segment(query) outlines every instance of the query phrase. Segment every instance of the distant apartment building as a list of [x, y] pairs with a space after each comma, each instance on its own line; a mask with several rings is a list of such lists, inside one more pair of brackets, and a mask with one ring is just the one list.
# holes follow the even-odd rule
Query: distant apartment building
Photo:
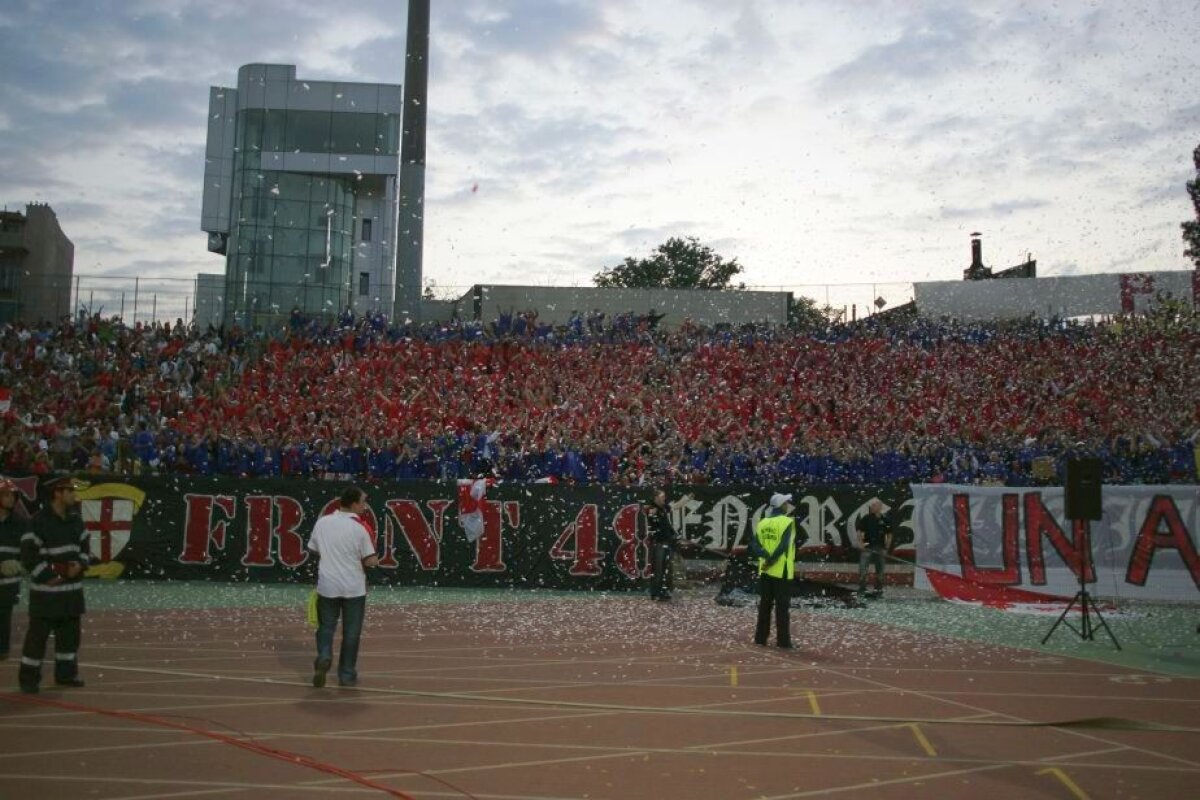
[[32, 324], [45, 320], [56, 321], [72, 313], [72, 299], [74, 246], [61, 229], [56, 215], [49, 205], [38, 203], [27, 204], [25, 213], [5, 210], [0, 211], [0, 322], [14, 322], [20, 320]]
[[391, 311], [394, 289], [395, 206], [402, 97], [400, 85], [332, 82], [299, 79], [292, 65], [250, 64], [239, 68], [237, 87], [211, 87], [201, 228], [208, 233], [208, 250], [226, 256], [221, 311], [225, 321], [253, 324], [297, 307], [309, 313], [337, 313], [349, 307], [359, 314], [377, 310]]

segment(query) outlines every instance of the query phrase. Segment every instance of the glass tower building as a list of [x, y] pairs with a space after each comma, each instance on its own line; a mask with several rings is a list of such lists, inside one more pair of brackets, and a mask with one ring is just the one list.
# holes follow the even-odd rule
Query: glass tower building
[[337, 314], [348, 308], [359, 314], [376, 311], [391, 312], [394, 289], [395, 206], [402, 97], [400, 85], [326, 82], [297, 79], [292, 65], [250, 64], [239, 69], [237, 88], [211, 87], [201, 228], [208, 233], [208, 250], [225, 256], [224, 291], [216, 300], [222, 320], [247, 325], [268, 323], [296, 308], [311, 314]]

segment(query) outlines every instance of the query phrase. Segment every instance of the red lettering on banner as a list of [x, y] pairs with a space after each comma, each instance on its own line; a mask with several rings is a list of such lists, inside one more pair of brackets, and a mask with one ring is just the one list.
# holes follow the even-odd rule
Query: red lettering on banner
[[971, 533], [969, 494], [956, 494], [953, 499], [956, 539], [960, 567], [964, 580], [992, 585], [1015, 585], [1021, 582], [1019, 558], [1019, 543], [1018, 494], [1006, 494], [1002, 495], [1003, 566], [996, 568], [981, 568], [976, 565]]
[[640, 533], [642, 527], [639, 523], [643, 512], [641, 504], [629, 504], [618, 510], [613, 519], [612, 528], [620, 543], [616, 551], [614, 562], [620, 572], [631, 580], [635, 580], [652, 572], [646, 540]]
[[302, 565], [309, 558], [303, 535], [297, 532], [304, 520], [304, 509], [297, 500], [289, 496], [274, 496], [276, 519], [273, 534], [278, 544], [279, 558], [282, 565], [292, 568]]
[[[1032, 492], [1024, 496], [1026, 550], [1031, 584], [1043, 585], [1047, 583], [1043, 549], [1043, 536], [1048, 539], [1054, 549], [1075, 575], [1079, 578], [1082, 554], [1090, 551], [1089, 526], [1087, 520], [1073, 520], [1073, 541], [1069, 541], [1057, 521], [1044, 504], [1040, 493]], [[1085, 582], [1096, 582], [1092, 558], [1087, 558]]]
[[521, 514], [520, 501], [503, 501], [503, 507], [504, 513], [510, 527], [516, 529], [520, 527]]
[[392, 499], [386, 502], [386, 507], [396, 522], [404, 538], [422, 570], [427, 571], [436, 571], [440, 565], [440, 545], [444, 528], [444, 511], [450, 501], [430, 501], [426, 504], [435, 512], [432, 527], [416, 501]]
[[[236, 511], [236, 501], [233, 496], [221, 495], [203, 495], [185, 494], [184, 498], [186, 506], [183, 550], [177, 559], [182, 564], [207, 564], [211, 562], [210, 553], [210, 543], [220, 550], [224, 550], [228, 522], [234, 519]], [[224, 513], [224, 519], [215, 523], [213, 519], [215, 508]]]
[[[550, 549], [550, 557], [556, 560], [572, 560], [569, 574], [573, 576], [597, 576], [601, 574], [600, 562], [603, 557], [598, 548], [598, 508], [596, 504], [585, 504], [572, 522], [565, 527]], [[573, 548], [567, 549], [567, 542], [573, 542]]]
[[503, 544], [501, 510], [501, 503], [484, 499], [479, 504], [479, 509], [482, 513], [484, 522], [484, 531], [476, 542], [476, 557], [470, 568], [475, 573], [504, 572], [507, 568], [503, 560]]
[[379, 567], [386, 569], [396, 569], [399, 565], [395, 557], [395, 529], [391, 518], [385, 516], [383, 527], [383, 537], [384, 539], [382, 553], [379, 557]]
[[271, 536], [272, 504], [270, 496], [253, 495], [243, 498], [247, 513], [247, 549], [241, 563], [246, 566], [269, 567], [275, 563], [271, 553]]
[[17, 497], [13, 512], [19, 518], [28, 518], [32, 516], [30, 509], [26, 504], [25, 500], [36, 501], [37, 497], [38, 476], [29, 476], [24, 478], [10, 478], [17, 487]]
[[297, 530], [304, 518], [303, 507], [291, 496], [276, 496], [248, 495], [244, 500], [247, 512], [247, 551], [241, 562], [244, 566], [267, 567], [276, 565], [273, 551], [278, 550], [279, 561], [282, 566], [294, 568], [303, 564], [308, 557], [303, 538]]
[[38, 476], [29, 476], [22, 478], [11, 478], [18, 491], [18, 503], [21, 497], [34, 502], [37, 498]]
[[[1126, 575], [1126, 581], [1139, 586], [1145, 585], [1157, 550], [1161, 548], [1175, 549], [1179, 554], [1197, 587], [1200, 588], [1200, 558], [1172, 497], [1165, 495], [1156, 495], [1152, 501], [1133, 548]], [[1167, 528], [1166, 532], [1158, 530], [1165, 521]]]

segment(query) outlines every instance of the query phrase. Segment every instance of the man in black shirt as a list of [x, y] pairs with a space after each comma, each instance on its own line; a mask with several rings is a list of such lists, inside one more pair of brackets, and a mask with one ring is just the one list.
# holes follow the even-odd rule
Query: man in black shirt
[[885, 553], [890, 550], [892, 534], [888, 528], [887, 521], [882, 515], [882, 502], [875, 498], [868, 505], [868, 514], [859, 518], [856, 523], [860, 553], [859, 564], [859, 582], [858, 591], [860, 596], [865, 594], [867, 574], [871, 562], [875, 564], [875, 587], [877, 596], [882, 597]]
[[653, 600], [670, 600], [673, 586], [672, 551], [678, 539], [678, 535], [671, 522], [671, 514], [675, 506], [687, 501], [692, 495], [685, 495], [678, 501], [668, 505], [666, 491], [660, 489], [655, 492], [653, 503], [645, 507], [648, 531], [651, 539], [651, 556], [653, 571], [649, 596]]
[[76, 508], [76, 491], [86, 487], [87, 483], [68, 477], [61, 477], [48, 481], [49, 501], [32, 519], [21, 539], [21, 559], [30, 579], [29, 602], [29, 623], [24, 644], [19, 672], [20, 690], [26, 693], [37, 693], [41, 678], [41, 667], [50, 633], [55, 637], [55, 685], [62, 687], [80, 687], [85, 684], [78, 676], [78, 651], [81, 635], [81, 618], [85, 611], [82, 575], [92, 561], [88, 535]]

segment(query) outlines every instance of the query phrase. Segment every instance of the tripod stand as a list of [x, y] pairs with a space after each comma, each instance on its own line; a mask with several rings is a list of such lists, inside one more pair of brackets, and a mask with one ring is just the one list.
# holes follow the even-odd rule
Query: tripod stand
[[[1096, 627], [1103, 627], [1118, 651], [1122, 649], [1119, 643], [1096, 606], [1087, 589], [1086, 580], [1090, 555], [1090, 542], [1086, 541], [1080, 547], [1079, 590], [1042, 640], [1042, 644], [1046, 643], [1060, 624], [1064, 624], [1085, 641], [1094, 641]], [[1081, 617], [1079, 630], [1075, 628], [1066, 618], [1077, 603], [1080, 608]], [[1099, 622], [1098, 626], [1093, 623], [1091, 617], [1094, 616]]]

